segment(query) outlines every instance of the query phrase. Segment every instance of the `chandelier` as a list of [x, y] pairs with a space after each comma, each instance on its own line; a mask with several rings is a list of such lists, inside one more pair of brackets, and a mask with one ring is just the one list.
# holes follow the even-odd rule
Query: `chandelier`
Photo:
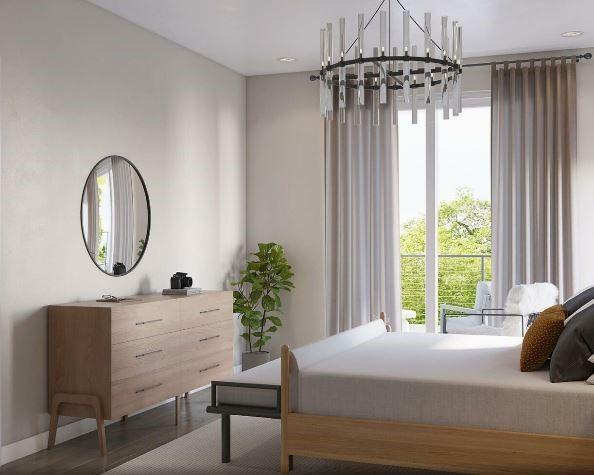
[[[388, 93], [392, 95], [391, 99], [393, 124], [397, 124], [398, 114], [398, 99], [401, 94], [403, 101], [411, 106], [413, 123], [417, 122], [417, 103], [424, 99], [425, 105], [434, 103], [436, 90], [441, 96], [444, 119], [449, 119], [451, 109], [453, 117], [462, 111], [461, 88], [462, 76], [462, 27], [457, 21], [453, 21], [450, 28], [447, 16], [441, 16], [441, 47], [431, 37], [431, 13], [424, 13], [424, 28], [419, 24], [402, 5], [400, 1], [396, 0], [402, 8], [402, 49], [391, 45], [391, 14], [379, 9], [387, 1], [383, 0], [366, 25], [363, 12], [358, 14], [357, 25], [357, 38], [346, 49], [346, 18], [339, 18], [339, 58], [335, 63], [333, 43], [333, 23], [328, 23], [320, 32], [320, 51], [321, 69], [318, 76], [311, 77], [320, 81], [320, 108], [322, 117], [330, 120], [334, 119], [335, 92], [338, 92], [338, 117], [341, 123], [346, 123], [347, 89], [353, 89], [354, 123], [359, 126], [366, 99], [365, 91], [371, 91], [372, 125], [379, 125], [380, 108], [388, 105]], [[365, 30], [379, 12], [380, 27], [379, 44], [373, 48], [371, 55], [366, 55], [364, 41]], [[411, 21], [425, 34], [422, 55], [418, 54], [417, 45], [411, 45]], [[351, 49], [353, 52], [352, 59], [346, 59]], [[392, 0], [388, 0], [389, 13]], [[451, 45], [449, 34], [451, 28]]]

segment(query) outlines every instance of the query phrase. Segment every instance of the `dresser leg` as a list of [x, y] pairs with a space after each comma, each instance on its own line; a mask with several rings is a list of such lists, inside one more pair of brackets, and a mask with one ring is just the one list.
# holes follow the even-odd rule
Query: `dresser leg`
[[104, 420], [100, 417], [99, 416], [96, 420], [97, 424], [98, 438], [99, 446], [101, 455], [104, 456], [107, 454], [106, 443], [106, 436], [105, 431]]
[[222, 453], [222, 463], [230, 463], [230, 414], [221, 414], [221, 429]]
[[180, 418], [181, 404], [181, 400], [180, 396], [176, 396], [175, 399], [175, 424], [178, 425], [180, 424]]
[[190, 393], [188, 392], [187, 391], [184, 395], [185, 398], [187, 399], [188, 398]]
[[105, 456], [107, 452], [106, 445], [106, 437], [105, 430], [104, 421], [101, 410], [99, 399], [95, 396], [86, 396], [88, 399], [87, 404], [93, 407], [95, 413], [96, 419], [97, 428], [98, 436], [98, 441], [101, 455]]
[[127, 422], [128, 417], [127, 415], [123, 415], [121, 418], [121, 422], [122, 424], [126, 424]]
[[63, 393], [56, 393], [52, 399], [50, 426], [48, 442], [48, 449], [54, 448], [59, 414], [59, 408], [60, 404], [64, 403], [89, 406], [93, 409], [96, 418], [100, 452], [102, 455], [106, 455], [106, 438], [105, 433], [104, 420], [102, 415], [100, 401], [98, 397], [93, 395], [83, 395]]
[[55, 446], [55, 442], [58, 422], [59, 417], [58, 412], [59, 403], [55, 397], [53, 397], [51, 405], [51, 412], [49, 432], [48, 443], [48, 450], [53, 448]]

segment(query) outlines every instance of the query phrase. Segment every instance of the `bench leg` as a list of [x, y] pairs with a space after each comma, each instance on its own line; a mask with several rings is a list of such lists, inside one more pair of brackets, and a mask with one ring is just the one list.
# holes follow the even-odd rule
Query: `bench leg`
[[221, 414], [221, 432], [222, 436], [221, 440], [222, 444], [222, 463], [230, 463], [230, 414]]
[[293, 455], [289, 455], [289, 471], [292, 471], [294, 467], [294, 457]]

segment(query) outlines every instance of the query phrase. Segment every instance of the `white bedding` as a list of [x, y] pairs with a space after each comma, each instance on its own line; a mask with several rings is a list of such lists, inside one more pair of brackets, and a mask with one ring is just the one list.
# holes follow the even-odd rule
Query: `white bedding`
[[594, 388], [584, 382], [549, 383], [547, 370], [523, 374], [518, 370], [522, 338], [474, 335], [385, 333], [366, 342], [308, 365], [299, 364], [297, 395], [293, 399], [293, 410], [304, 413], [358, 418], [392, 420], [406, 422], [585, 437], [594, 437]]
[[[369, 323], [294, 350], [294, 370], [305, 367], [343, 352], [386, 333], [385, 324], [380, 320], [376, 320]], [[277, 404], [277, 392], [273, 389], [263, 389], [220, 386], [217, 395], [219, 404], [232, 405], [244, 405], [268, 408], [275, 408]], [[263, 384], [272, 385], [280, 385], [280, 359], [276, 359], [265, 364], [240, 373], [225, 380], [230, 382]], [[298, 382], [294, 377], [293, 386]]]

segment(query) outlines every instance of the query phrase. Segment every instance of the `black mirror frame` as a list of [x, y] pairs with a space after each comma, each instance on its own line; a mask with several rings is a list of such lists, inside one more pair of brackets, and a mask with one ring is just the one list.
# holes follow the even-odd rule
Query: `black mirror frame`
[[[93, 263], [102, 273], [111, 277], [122, 277], [131, 273], [141, 261], [144, 256], [149, 242], [151, 227], [151, 210], [149, 194], [143, 177], [136, 166], [128, 159], [119, 155], [109, 155], [97, 161], [91, 169], [84, 183], [81, 197], [80, 212], [80, 220], [81, 232], [86, 250], [89, 257]], [[138, 258], [133, 266], [123, 274], [112, 274], [106, 271], [99, 266], [90, 252], [85, 238], [83, 222], [83, 209], [84, 195], [87, 182], [98, 165], [104, 160], [113, 157], [117, 157], [126, 161], [132, 168], [138, 176], [142, 185], [146, 200], [148, 216], [147, 223], [147, 230], [145, 242], [141, 255]]]

